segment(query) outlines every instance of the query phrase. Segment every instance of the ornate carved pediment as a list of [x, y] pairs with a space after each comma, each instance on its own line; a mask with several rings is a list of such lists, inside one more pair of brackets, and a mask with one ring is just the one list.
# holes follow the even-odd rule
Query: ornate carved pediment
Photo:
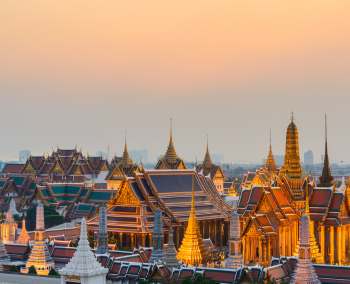
[[58, 163], [57, 162], [53, 170], [51, 171], [54, 173], [61, 173], [62, 171], [62, 169]]
[[101, 170], [102, 171], [109, 171], [109, 169], [107, 163], [108, 162], [105, 162]]
[[35, 174], [35, 171], [31, 164], [28, 162], [26, 167], [23, 169], [23, 173], [31, 173]]
[[80, 166], [79, 166], [75, 172], [74, 174], [77, 175], [84, 175], [84, 174], [81, 169]]
[[178, 167], [178, 169], [186, 169], [186, 168], [183, 162], [181, 162]]
[[266, 196], [264, 195], [263, 194], [262, 199], [259, 203], [256, 211], [258, 214], [262, 213], [271, 212], [273, 211], [268, 201]]
[[115, 204], [134, 205], [139, 205], [139, 202], [131, 191], [127, 183], [124, 183], [123, 187], [122, 185], [118, 192], [118, 196], [115, 198], [114, 203]]

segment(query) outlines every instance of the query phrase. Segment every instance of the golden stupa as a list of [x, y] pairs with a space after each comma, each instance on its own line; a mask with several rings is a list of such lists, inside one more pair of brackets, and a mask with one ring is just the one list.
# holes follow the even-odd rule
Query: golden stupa
[[195, 212], [194, 197], [194, 178], [192, 175], [192, 193], [191, 212], [189, 217], [188, 224], [186, 231], [177, 255], [177, 259], [182, 260], [183, 263], [188, 265], [193, 266], [206, 263], [210, 258], [205, 246], [203, 240], [201, 236], [199, 227]]

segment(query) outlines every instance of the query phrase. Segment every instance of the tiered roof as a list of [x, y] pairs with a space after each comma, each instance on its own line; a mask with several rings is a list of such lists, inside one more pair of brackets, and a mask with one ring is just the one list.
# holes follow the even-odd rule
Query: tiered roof
[[166, 152], [164, 156], [158, 162], [155, 168], [156, 169], [187, 169], [187, 168], [183, 160], [177, 156], [174, 146], [172, 138], [172, 124], [171, 126], [170, 135], [170, 139], [168, 147]]
[[220, 165], [218, 165], [218, 166], [213, 163], [210, 156], [208, 144], [208, 139], [207, 142], [207, 147], [204, 159], [202, 163], [198, 168], [198, 171], [203, 171], [204, 175], [206, 176], [210, 175], [211, 178], [216, 179], [220, 179], [224, 180], [226, 178], [225, 177]]
[[[193, 170], [153, 170], [143, 169], [141, 173], [135, 173], [133, 177], [124, 177], [120, 187], [118, 191], [109, 204], [107, 209], [108, 231], [128, 232], [139, 233], [153, 233], [153, 215], [158, 205], [163, 212], [164, 220], [164, 230], [168, 231], [170, 226], [170, 221], [174, 219], [174, 226], [178, 226], [180, 222], [187, 222], [191, 209], [191, 178], [194, 173], [195, 178], [194, 185], [194, 197], [196, 204], [196, 214], [198, 220], [206, 220], [211, 219], [226, 218], [230, 208], [222, 200], [211, 179]], [[88, 221], [88, 229], [98, 231], [98, 216]]]

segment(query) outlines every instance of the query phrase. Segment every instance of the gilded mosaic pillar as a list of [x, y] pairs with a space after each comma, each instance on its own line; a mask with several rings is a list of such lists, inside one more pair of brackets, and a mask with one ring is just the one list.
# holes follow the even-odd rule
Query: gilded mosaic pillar
[[119, 238], [120, 246], [123, 246], [123, 233], [120, 232], [119, 234]]
[[242, 252], [243, 256], [242, 254], [243, 262], [244, 264], [245, 262], [245, 258], [246, 252], [245, 254], [246, 248], [246, 237], [243, 237], [242, 242], [243, 248]]
[[330, 263], [333, 264], [335, 263], [335, 258], [334, 241], [334, 227], [332, 226], [330, 226]]
[[141, 235], [142, 239], [142, 247], [145, 247], [146, 245], [146, 236], [148, 235], [145, 234], [143, 234]]
[[344, 226], [342, 226], [342, 246], [341, 244], [342, 249], [341, 250], [342, 254], [341, 258], [343, 263], [345, 262], [346, 258], [346, 227]]
[[134, 241], [135, 237], [135, 234], [133, 233], [130, 234], [131, 244], [131, 248], [130, 246], [132, 252], [133, 248], [134, 250], [135, 245]]
[[326, 260], [326, 256], [325, 243], [325, 226], [320, 226], [321, 231], [320, 232], [320, 238], [321, 252], [321, 256], [322, 256], [324, 260]]
[[285, 231], [285, 227], [282, 227], [282, 241], [281, 239], [282, 245], [282, 255], [285, 256], [286, 256], [286, 242], [285, 235], [286, 237]]
[[217, 247], [217, 220], [214, 220], [214, 242], [213, 242], [215, 247]]
[[147, 246], [152, 247], [153, 247], [153, 234], [151, 233], [149, 233], [149, 245]]
[[219, 243], [220, 249], [222, 249], [223, 243], [223, 224], [220, 220], [219, 225]]
[[342, 228], [343, 227], [339, 226], [337, 228], [337, 238], [336, 240], [337, 244], [336, 248], [337, 246], [337, 263], [340, 265], [342, 262], [341, 255], [342, 257], [342, 250], [341, 252], [342, 246]]

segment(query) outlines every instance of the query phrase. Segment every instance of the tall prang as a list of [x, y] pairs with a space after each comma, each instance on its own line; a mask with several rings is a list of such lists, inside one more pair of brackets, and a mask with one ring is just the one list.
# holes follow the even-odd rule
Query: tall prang
[[90, 248], [87, 236], [86, 221], [84, 216], [81, 223], [81, 228], [80, 239], [78, 244], [77, 249], [73, 257], [67, 265], [62, 269], [58, 271], [61, 276], [61, 283], [75, 283], [78, 279], [79, 283], [85, 284], [92, 283], [97, 283], [106, 284], [106, 276], [108, 272], [108, 269], [103, 267], [99, 261], [96, 258]]
[[230, 235], [229, 242], [229, 255], [228, 259], [226, 263], [226, 268], [238, 269], [239, 268], [243, 265], [243, 262], [241, 248], [241, 240], [240, 231], [239, 216], [238, 214], [235, 210], [231, 215]]
[[21, 273], [28, 273], [30, 266], [34, 266], [36, 270], [38, 275], [48, 275], [51, 268], [54, 268], [54, 262], [50, 256], [45, 238], [44, 214], [44, 209], [41, 203], [37, 206], [36, 221], [35, 238], [31, 253], [25, 267], [21, 268]]
[[105, 254], [109, 252], [108, 243], [107, 223], [107, 211], [105, 206], [102, 206], [100, 209], [99, 220], [99, 228], [97, 238], [97, 245], [96, 254]]
[[194, 198], [194, 174], [192, 177], [192, 193], [191, 212], [189, 217], [188, 224], [186, 231], [177, 255], [177, 258], [185, 264], [192, 266], [196, 266], [197, 265], [206, 263], [210, 258], [201, 235], [196, 215], [195, 211]]
[[278, 170], [274, 157], [272, 152], [271, 137], [271, 128], [270, 130], [270, 144], [269, 153], [266, 160], [265, 166], [264, 166], [265, 168], [271, 176], [276, 174]]
[[280, 174], [285, 177], [288, 181], [289, 186], [293, 196], [294, 201], [303, 201], [303, 192], [302, 187], [304, 180], [304, 175], [302, 172], [302, 167], [300, 163], [298, 131], [296, 126], [294, 122], [294, 117], [292, 112], [291, 122], [287, 128], [286, 141], [286, 145], [284, 163], [281, 169]]
[[167, 267], [176, 268], [179, 266], [179, 263], [176, 257], [177, 251], [176, 253], [175, 245], [173, 239], [173, 228], [171, 224], [170, 229], [169, 236], [169, 240], [165, 253], [165, 257], [164, 262], [166, 263]]
[[309, 218], [305, 213], [300, 220], [300, 243], [298, 257], [296, 267], [293, 274], [291, 283], [296, 284], [320, 284], [320, 282], [313, 266], [310, 249], [309, 236], [309, 225], [310, 223]]
[[155, 211], [154, 216], [154, 222], [153, 243], [153, 249], [150, 260], [152, 262], [158, 262], [164, 260], [164, 239], [163, 228], [162, 213], [161, 211], [158, 207]]
[[174, 146], [173, 142], [172, 133], [172, 121], [171, 119], [170, 134], [170, 139], [168, 147], [166, 152], [164, 156], [158, 161], [156, 166], [155, 169], [187, 169], [187, 168], [183, 160], [177, 156]]
[[320, 184], [319, 182], [318, 187], [331, 187], [334, 183], [334, 178], [332, 177], [330, 168], [328, 154], [327, 135], [327, 117], [325, 114], [325, 147], [324, 164], [322, 172], [322, 174], [319, 178]]
[[15, 243], [15, 242], [17, 239], [17, 231], [18, 225], [14, 220], [10, 210], [8, 210], [8, 212], [6, 214], [6, 218], [5, 222], [1, 224], [2, 238], [4, 243]]

